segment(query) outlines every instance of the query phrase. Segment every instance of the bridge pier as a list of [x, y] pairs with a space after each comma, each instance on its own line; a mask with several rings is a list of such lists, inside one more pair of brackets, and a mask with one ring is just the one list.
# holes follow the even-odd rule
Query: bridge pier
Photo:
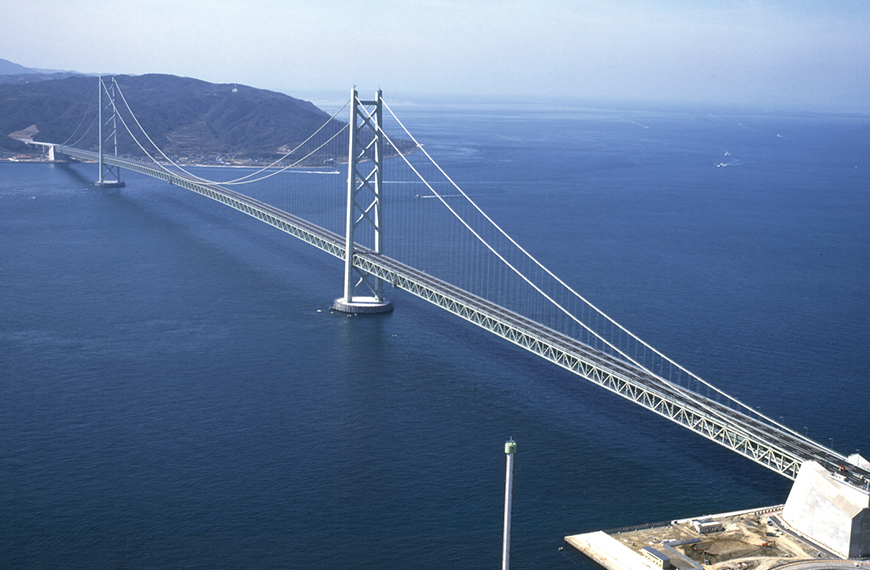
[[70, 161], [70, 157], [56, 150], [56, 145], [50, 145], [48, 148], [48, 159], [50, 162], [61, 163], [67, 163]]
[[380, 301], [374, 297], [362, 297], [356, 296], [350, 303], [346, 302], [344, 298], [335, 299], [332, 309], [344, 313], [357, 314], [375, 314], [389, 312], [393, 310], [392, 302], [385, 299]]
[[[354, 260], [358, 230], [363, 230], [375, 241], [371, 253], [379, 256], [383, 251], [382, 226], [383, 222], [382, 205], [383, 175], [382, 165], [383, 153], [382, 91], [378, 91], [374, 101], [360, 101], [357, 90], [353, 89], [351, 95], [350, 137], [348, 155], [348, 183], [346, 225], [344, 291], [343, 297], [335, 300], [333, 310], [354, 314], [372, 314], [393, 311], [393, 303], [383, 296], [383, 279], [355, 267]], [[370, 295], [355, 295], [356, 290], [361, 284], [370, 290]]]
[[36, 141], [20, 138], [22, 139], [16, 139], [30, 146], [38, 147], [42, 149], [48, 162], [57, 163], [69, 163], [71, 157], [57, 150], [58, 145], [52, 143], [48, 143]]

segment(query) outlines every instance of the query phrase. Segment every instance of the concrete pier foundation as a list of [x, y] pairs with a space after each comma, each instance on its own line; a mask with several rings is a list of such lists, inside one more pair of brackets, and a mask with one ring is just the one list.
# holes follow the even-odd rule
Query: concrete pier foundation
[[386, 299], [378, 299], [374, 297], [353, 297], [353, 299], [349, 302], [342, 298], [335, 299], [332, 309], [340, 312], [352, 314], [376, 314], [389, 312], [393, 310], [393, 306], [392, 302]]
[[808, 461], [802, 465], [783, 510], [781, 518], [794, 530], [839, 556], [846, 558], [858, 558], [870, 556], [870, 490], [845, 481], [848, 466], [844, 466], [843, 473], [830, 473], [816, 462]]

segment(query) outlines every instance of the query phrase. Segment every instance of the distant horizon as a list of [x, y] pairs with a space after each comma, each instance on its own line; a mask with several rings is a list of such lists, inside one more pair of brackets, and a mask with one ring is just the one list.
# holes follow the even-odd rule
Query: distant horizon
[[[870, 107], [857, 104], [824, 104], [801, 101], [786, 101], [759, 103], [713, 100], [666, 99], [627, 97], [598, 98], [579, 95], [575, 96], [541, 93], [535, 99], [523, 98], [558, 107], [573, 107], [580, 106], [601, 107], [623, 106], [628, 108], [687, 107], [682, 110], [699, 112], [709, 109], [721, 112], [728, 110], [739, 111], [778, 112], [788, 111], [797, 112], [820, 112], [865, 114], [870, 113]], [[395, 90], [392, 95], [404, 104], [431, 104], [443, 100], [445, 105], [450, 106], [455, 104], [472, 105], [476, 104], [512, 107], [521, 103], [520, 99], [507, 94], [475, 93], [462, 92], [456, 93], [445, 93]], [[277, 88], [234, 81], [212, 81], [196, 76], [185, 75], [181, 76], [216, 84], [230, 85], [234, 84], [274, 91], [313, 103], [319, 107], [339, 107], [346, 101], [352, 86], [342, 90], [322, 88]], [[20, 74], [60, 74], [67, 73], [88, 76], [139, 76], [152, 74], [177, 75], [169, 72], [153, 71], [142, 73], [107, 73], [32, 67], [0, 57], [0, 61], [5, 61], [28, 70]], [[389, 90], [384, 89], [388, 102], [390, 98]], [[358, 89], [364, 97], [368, 92]]]

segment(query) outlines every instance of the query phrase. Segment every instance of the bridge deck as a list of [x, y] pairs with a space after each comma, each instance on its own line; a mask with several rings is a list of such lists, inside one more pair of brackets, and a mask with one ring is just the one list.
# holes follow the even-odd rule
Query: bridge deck
[[[654, 375], [642, 368], [599, 351], [563, 334], [386, 256], [378, 255], [366, 248], [357, 246], [359, 250], [354, 255], [354, 265], [391, 283], [394, 288], [405, 290], [477, 325], [593, 382], [791, 479], [795, 479], [802, 461], [815, 460], [834, 473], [847, 463], [844, 457], [803, 436], [764, 422]], [[342, 259], [346, 256], [344, 237], [262, 202], [214, 184], [204, 183], [190, 177], [133, 161], [104, 156], [104, 162], [161, 179], [211, 198], [254, 217]], [[870, 471], [851, 466], [841, 473], [852, 483], [862, 489], [870, 480]], [[98, 160], [97, 153], [69, 147], [57, 147], [60, 152], [77, 158]]]

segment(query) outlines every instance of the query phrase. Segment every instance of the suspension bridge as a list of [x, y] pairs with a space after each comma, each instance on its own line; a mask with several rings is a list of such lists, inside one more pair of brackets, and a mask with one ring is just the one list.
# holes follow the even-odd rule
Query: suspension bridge
[[[152, 176], [234, 208], [322, 250], [344, 262], [344, 291], [332, 308], [346, 313], [376, 313], [393, 309], [384, 289], [413, 294], [439, 307], [788, 478], [795, 480], [803, 462], [815, 461], [856, 491], [870, 491], [870, 471], [851, 459], [766, 416], [690, 372], [630, 332], [568, 286], [511, 238], [446, 174], [401, 123], [378, 92], [373, 100], [362, 100], [354, 89], [348, 102], [316, 132], [270, 164], [235, 179], [218, 181], [205, 177], [215, 171], [185, 167], [162, 151], [140, 124], [117, 82], [100, 79], [96, 118], [98, 143], [41, 143], [56, 157], [63, 155], [99, 164], [98, 186], [122, 187], [121, 169]], [[119, 132], [134, 141], [141, 159], [118, 155]], [[349, 122], [343, 123], [337, 116], [349, 108]], [[403, 236], [385, 248], [388, 235]], [[425, 241], [429, 250], [422, 253], [416, 248]]]

